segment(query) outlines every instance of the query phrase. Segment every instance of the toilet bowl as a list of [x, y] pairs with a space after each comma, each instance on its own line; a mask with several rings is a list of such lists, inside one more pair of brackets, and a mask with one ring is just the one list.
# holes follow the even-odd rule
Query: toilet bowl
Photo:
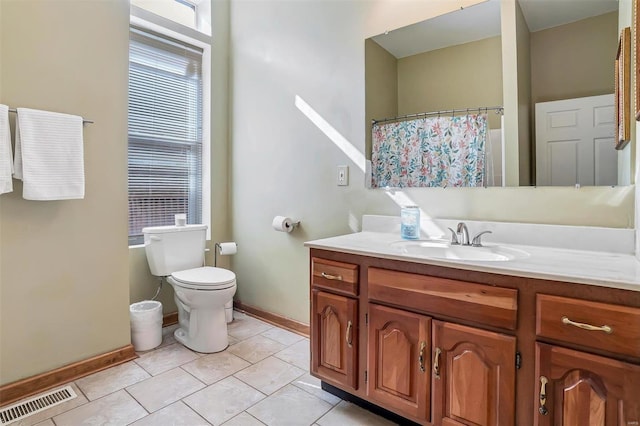
[[228, 346], [226, 305], [231, 302], [236, 291], [236, 277], [233, 272], [222, 268], [203, 266], [205, 245], [206, 225], [186, 225], [184, 226], [167, 226], [143, 228], [145, 250], [151, 273], [156, 276], [165, 277], [174, 290], [175, 300], [178, 310], [179, 327], [174, 334], [176, 341], [197, 352], [210, 353], [222, 351]]
[[185, 346], [197, 352], [210, 353], [222, 351], [228, 346], [225, 305], [232, 300], [237, 288], [235, 274], [229, 270], [213, 267], [202, 267], [173, 273], [166, 281], [174, 288], [174, 298], [178, 309], [179, 327], [174, 333], [176, 340]]

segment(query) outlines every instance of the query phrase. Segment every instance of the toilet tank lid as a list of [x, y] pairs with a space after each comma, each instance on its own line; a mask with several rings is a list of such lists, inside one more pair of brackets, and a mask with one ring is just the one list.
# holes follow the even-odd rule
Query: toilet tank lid
[[201, 224], [189, 224], [191, 225], [178, 226], [172, 225], [168, 226], [164, 226], [146, 227], [142, 229], [143, 234], [153, 234], [175, 232], [194, 231], [207, 229], [207, 225]]

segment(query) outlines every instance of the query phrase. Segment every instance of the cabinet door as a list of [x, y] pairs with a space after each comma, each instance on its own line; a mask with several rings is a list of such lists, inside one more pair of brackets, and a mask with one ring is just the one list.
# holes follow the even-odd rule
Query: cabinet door
[[343, 296], [327, 293], [313, 289], [312, 294], [311, 342], [312, 346], [312, 372], [322, 379], [332, 384], [347, 386], [353, 389], [357, 389], [357, 349], [358, 343], [357, 300]]
[[551, 345], [536, 343], [536, 399], [535, 426], [627, 426], [640, 424], [640, 366], [629, 364], [615, 360]]
[[430, 392], [429, 385], [430, 317], [369, 303], [368, 360], [368, 374], [367, 395], [385, 407], [410, 417], [428, 420]]
[[432, 372], [433, 412], [433, 423], [437, 425], [463, 425], [500, 426], [513, 425], [515, 421], [515, 366], [516, 344], [515, 337], [445, 322], [433, 321], [433, 349]]

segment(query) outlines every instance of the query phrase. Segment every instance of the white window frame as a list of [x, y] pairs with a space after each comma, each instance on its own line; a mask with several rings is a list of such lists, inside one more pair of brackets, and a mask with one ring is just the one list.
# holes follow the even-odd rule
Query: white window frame
[[[202, 61], [202, 148], [202, 223], [207, 225], [206, 239], [211, 241], [211, 49], [211, 38], [197, 31], [154, 14], [131, 5], [130, 26], [135, 26], [161, 34], [203, 49]], [[137, 244], [129, 247], [140, 247], [144, 244]]]

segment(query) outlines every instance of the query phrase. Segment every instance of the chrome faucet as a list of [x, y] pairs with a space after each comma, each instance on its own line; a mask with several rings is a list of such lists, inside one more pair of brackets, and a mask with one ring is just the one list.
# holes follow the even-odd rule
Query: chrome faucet
[[455, 232], [452, 228], [448, 228], [451, 233], [451, 245], [470, 245], [469, 241], [469, 237], [468, 230], [465, 223], [463, 222], [458, 223], [456, 231]]
[[470, 245], [469, 238], [468, 228], [464, 222], [460, 222], [457, 226], [456, 232], [458, 243], [461, 245]]
[[470, 239], [468, 229], [464, 222], [459, 222], [455, 232], [452, 228], [448, 228], [451, 233], [451, 245], [458, 245], [478, 247], [482, 247], [481, 239], [482, 235], [492, 233], [491, 231], [485, 231], [481, 232], [474, 237], [471, 242]]

